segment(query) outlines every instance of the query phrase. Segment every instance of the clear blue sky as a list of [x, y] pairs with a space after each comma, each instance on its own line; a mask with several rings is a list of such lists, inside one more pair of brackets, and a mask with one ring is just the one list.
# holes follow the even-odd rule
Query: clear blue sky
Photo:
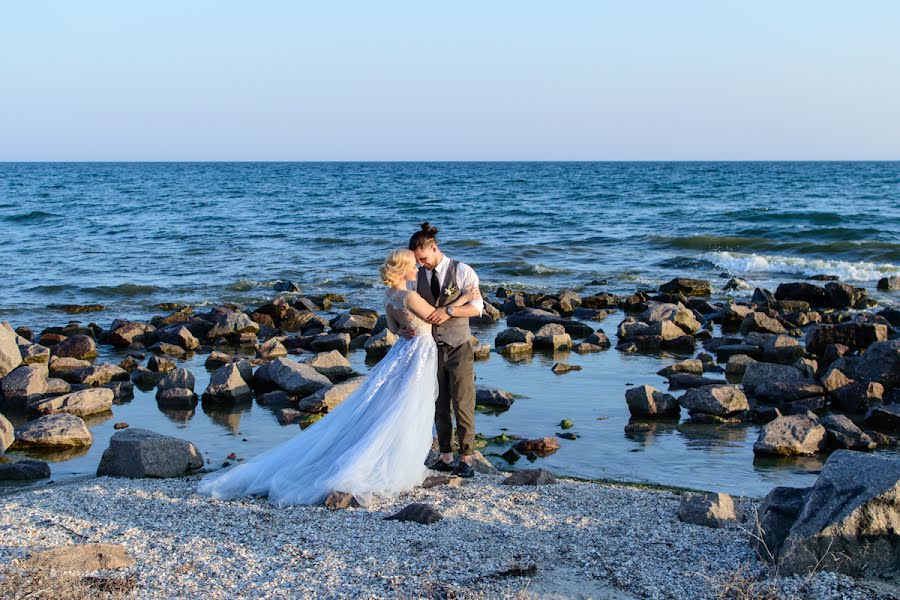
[[509, 1], [454, 2], [416, 1], [351, 2], [229, 1], [26, 1], [0, 4], [0, 160], [483, 160], [900, 159], [900, 2], [765, 1], [551, 2]]

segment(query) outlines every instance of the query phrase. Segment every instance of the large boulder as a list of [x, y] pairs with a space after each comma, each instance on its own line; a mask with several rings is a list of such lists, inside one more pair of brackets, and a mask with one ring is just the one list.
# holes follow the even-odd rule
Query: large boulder
[[85, 423], [80, 417], [69, 414], [56, 414], [41, 417], [27, 423], [16, 429], [13, 449], [36, 448], [64, 448], [90, 446], [93, 442], [93, 438]]
[[805, 414], [778, 417], [762, 426], [758, 438], [753, 447], [754, 453], [764, 455], [786, 456], [793, 455], [812, 455], [820, 452], [825, 449], [827, 432], [825, 428], [815, 419]]
[[798, 282], [792, 283], [783, 283], [778, 286], [775, 293], [776, 300], [797, 300], [806, 302], [813, 307], [830, 307], [832, 303], [830, 296], [825, 288], [814, 284]]
[[50, 477], [51, 471], [49, 466], [45, 461], [26, 459], [20, 461], [5, 463], [0, 463], [0, 481], [17, 481], [42, 479]]
[[159, 393], [172, 389], [184, 389], [193, 390], [195, 386], [195, 377], [189, 370], [182, 368], [177, 368], [166, 373], [159, 381], [157, 387]]
[[751, 544], [760, 559], [772, 563], [776, 562], [783, 543], [793, 525], [808, 499], [811, 488], [774, 487], [756, 509], [755, 530], [751, 537]]
[[820, 420], [827, 432], [829, 446], [836, 448], [854, 450], [872, 450], [877, 447], [877, 443], [846, 416], [841, 414], [828, 414]]
[[807, 398], [825, 395], [825, 389], [818, 381], [805, 379], [797, 381], [764, 381], [755, 388], [754, 397], [761, 402], [776, 404], [798, 401]]
[[76, 383], [88, 385], [96, 387], [106, 385], [113, 381], [124, 381], [129, 379], [129, 373], [117, 365], [110, 363], [103, 363], [98, 365], [94, 365], [73, 370], [67, 374], [62, 375], [61, 378], [71, 383]]
[[317, 336], [311, 341], [310, 346], [311, 350], [318, 353], [336, 350], [344, 354], [348, 353], [350, 349], [351, 337], [349, 333], [334, 333], [332, 334], [325, 334]]
[[745, 335], [754, 332], [758, 332], [776, 334], [784, 334], [788, 332], [783, 325], [777, 320], [761, 312], [752, 312], [741, 322], [740, 329], [741, 333]]
[[116, 322], [105, 340], [115, 346], [126, 347], [136, 342], [143, 342], [148, 335], [156, 331], [155, 327], [149, 324], [137, 322]]
[[16, 341], [17, 335], [13, 329], [8, 323], [4, 321], [0, 325], [0, 378], [4, 377], [18, 367], [22, 362], [22, 356], [18, 345]]
[[893, 388], [900, 387], [900, 338], [887, 341], [875, 342], [871, 344], [861, 356], [849, 361], [845, 358], [834, 362], [847, 361], [845, 372], [854, 379], [865, 383], [876, 381], [883, 384], [887, 388]]
[[399, 336], [387, 329], [385, 329], [380, 332], [373, 335], [365, 342], [364, 347], [365, 352], [368, 359], [376, 360], [381, 358], [387, 354], [393, 346], [399, 340]]
[[93, 338], [86, 335], [75, 335], [67, 338], [54, 346], [50, 353], [55, 356], [74, 358], [84, 360], [95, 358], [97, 354], [96, 346]]
[[250, 319], [249, 316], [241, 312], [225, 312], [216, 314], [213, 326], [206, 334], [207, 339], [213, 339], [224, 337], [236, 336], [245, 333], [251, 333], [256, 334], [259, 330], [259, 325]]
[[336, 350], [319, 353], [310, 359], [305, 363], [327, 378], [332, 382], [339, 381], [345, 379], [351, 375], [353, 371], [347, 358], [340, 352]]
[[253, 391], [247, 384], [243, 377], [237, 364], [231, 363], [223, 366], [216, 370], [210, 378], [210, 382], [203, 394], [202, 399], [207, 402], [237, 402], [248, 399], [253, 395]]
[[500, 484], [505, 485], [518, 486], [529, 485], [533, 486], [540, 485], [549, 485], [556, 484], [557, 480], [551, 471], [544, 469], [523, 469], [514, 472], [503, 480]]
[[888, 432], [893, 433], [900, 432], [900, 404], [891, 404], [887, 405], [875, 405], [865, 414], [864, 421], [867, 426], [880, 432]]
[[807, 350], [819, 356], [823, 355], [828, 346], [832, 344], [840, 344], [852, 351], [864, 350], [876, 342], [886, 341], [888, 337], [888, 326], [883, 324], [859, 322], [852, 322], [840, 324], [824, 324], [816, 326], [808, 333]]
[[332, 410], [341, 403], [365, 381], [366, 377], [359, 376], [334, 385], [326, 385], [320, 388], [314, 393], [300, 400], [297, 408], [301, 411], [311, 413], [324, 413]]
[[27, 403], [35, 401], [43, 397], [47, 391], [47, 368], [41, 365], [23, 365], [15, 369], [0, 380], [0, 389], [7, 405], [14, 407], [24, 407]]
[[679, 398], [678, 402], [691, 414], [699, 413], [720, 416], [726, 416], [739, 412], [749, 410], [749, 404], [747, 398], [737, 385], [706, 385], [689, 390]]
[[829, 457], [796, 520], [793, 524], [778, 554], [781, 572], [793, 574], [804, 574], [817, 570], [836, 571], [856, 576], [893, 576], [900, 561], [900, 546], [896, 543], [900, 530], [900, 461], [839, 449]]
[[345, 313], [336, 318], [332, 323], [332, 331], [339, 333], [347, 333], [354, 337], [363, 333], [369, 333], [374, 329], [378, 316], [370, 313], [362, 314]]
[[678, 517], [682, 522], [716, 528], [723, 528], [729, 525], [738, 523], [743, 520], [743, 512], [736, 506], [732, 497], [724, 493], [714, 493], [698, 494], [688, 493], [682, 499], [678, 509]]
[[677, 399], [670, 395], [661, 392], [649, 385], [641, 385], [627, 390], [625, 396], [627, 405], [632, 416], [637, 417], [677, 417], [680, 413], [680, 407]]
[[307, 396], [314, 393], [324, 386], [331, 385], [331, 381], [325, 376], [316, 371], [313, 367], [285, 358], [279, 358], [267, 363], [258, 369], [254, 376], [255, 380], [254, 384], [264, 387], [280, 389], [293, 396]]
[[11, 423], [4, 415], [0, 414], [0, 455], [2, 455], [5, 451], [13, 442], [15, 438], [15, 433], [13, 425]]
[[581, 322], [563, 318], [550, 312], [538, 309], [526, 309], [510, 315], [507, 319], [507, 323], [509, 327], [516, 327], [534, 332], [539, 331], [544, 325], [551, 324], [557, 324], [562, 325], [566, 332], [573, 338], [580, 339], [588, 336], [593, 333], [593, 329]]
[[187, 441], [142, 429], [130, 428], [115, 433], [111, 438], [109, 447], [103, 453], [97, 472], [97, 476], [112, 476], [134, 478], [157, 478], [178, 477], [189, 473], [203, 466], [202, 455], [195, 445]]
[[699, 331], [702, 326], [699, 321], [695, 318], [694, 313], [681, 304], [660, 303], [652, 305], [640, 315], [640, 320], [651, 325], [657, 323], [670, 322], [678, 327], [683, 334], [693, 335]]
[[745, 392], [750, 395], [755, 395], [757, 388], [767, 382], [796, 382], [804, 379], [803, 374], [800, 370], [792, 366], [760, 362], [755, 362], [747, 365], [742, 380], [742, 384]]
[[61, 396], [45, 399], [29, 404], [30, 409], [42, 415], [50, 414], [65, 413], [82, 417], [94, 414], [111, 411], [115, 393], [109, 388], [90, 388]]

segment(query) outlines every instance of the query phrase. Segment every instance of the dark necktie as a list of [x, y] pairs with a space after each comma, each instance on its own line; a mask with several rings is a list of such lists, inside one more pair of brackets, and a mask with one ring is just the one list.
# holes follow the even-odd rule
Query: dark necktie
[[431, 276], [430, 288], [436, 304], [440, 301], [440, 286], [437, 279], [437, 271], [433, 269]]

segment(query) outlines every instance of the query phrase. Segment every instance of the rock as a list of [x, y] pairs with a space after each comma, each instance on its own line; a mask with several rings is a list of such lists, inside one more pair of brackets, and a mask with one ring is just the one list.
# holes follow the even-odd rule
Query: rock
[[158, 373], [166, 373], [176, 369], [177, 365], [171, 360], [165, 357], [153, 355], [148, 360], [147, 368], [151, 371]]
[[369, 333], [374, 329], [377, 319], [377, 314], [373, 315], [369, 314], [357, 314], [347, 313], [339, 316], [331, 325], [332, 331], [339, 333], [347, 333], [354, 336], [364, 333]]
[[537, 309], [526, 309], [511, 315], [507, 319], [507, 324], [511, 327], [516, 327], [535, 332], [539, 330], [545, 325], [555, 323], [563, 326], [567, 334], [576, 339], [584, 338], [593, 333], [593, 329], [586, 325], [578, 321], [568, 320], [543, 310]]
[[299, 285], [291, 281], [287, 280], [279, 280], [274, 283], [273, 287], [274, 291], [278, 292], [297, 293], [301, 291]]
[[22, 407], [43, 397], [47, 391], [47, 371], [44, 366], [24, 365], [16, 368], [0, 380], [0, 389], [7, 405], [14, 407]]
[[764, 425], [761, 429], [758, 439], [753, 447], [754, 453], [758, 454], [783, 456], [794, 455], [813, 455], [825, 449], [827, 431], [817, 420], [805, 415], [792, 415], [779, 417]]
[[23, 364], [48, 364], [51, 356], [51, 352], [50, 349], [39, 344], [30, 344], [26, 346], [19, 346]]
[[825, 284], [825, 289], [828, 294], [830, 301], [830, 306], [837, 309], [849, 309], [851, 308], [862, 309], [866, 307], [867, 293], [864, 288], [859, 288], [835, 281]]
[[146, 391], [155, 387], [164, 376], [164, 373], [158, 373], [142, 367], [139, 367], [130, 374], [131, 381], [140, 389]]
[[4, 377], [18, 367], [22, 362], [22, 356], [18, 345], [16, 341], [16, 333], [8, 323], [4, 321], [0, 325], [0, 378]]
[[680, 406], [677, 400], [673, 396], [661, 392], [648, 385], [644, 385], [627, 389], [625, 396], [627, 405], [632, 416], [639, 417], [647, 417], [666, 416], [677, 417], [680, 413]]
[[579, 365], [572, 365], [565, 363], [555, 363], [551, 369], [554, 374], [559, 375], [567, 373], [573, 371], [579, 371], [583, 368]]
[[877, 287], [879, 290], [890, 291], [900, 291], [900, 276], [891, 276], [879, 279], [877, 283]]
[[844, 415], [838, 414], [828, 414], [819, 421], [825, 428], [827, 432], [828, 442], [830, 447], [852, 450], [874, 450], [877, 446], [875, 441], [852, 422], [849, 418]]
[[490, 358], [491, 348], [490, 344], [484, 343], [485, 344], [473, 343], [474, 360], [484, 360]]
[[312, 394], [300, 400], [298, 405], [298, 409], [304, 412], [313, 413], [324, 413], [332, 410], [341, 403], [361, 385], [365, 382], [366, 376], [360, 376], [334, 385], [324, 386]]
[[478, 451], [473, 452], [473, 466], [476, 473], [490, 475], [497, 475], [501, 472], [485, 457]]
[[305, 363], [327, 378], [332, 382], [343, 380], [350, 376], [353, 372], [349, 362], [345, 356], [336, 350], [317, 354]]
[[740, 523], [744, 517], [743, 513], [734, 503], [733, 499], [730, 495], [723, 493], [698, 494], [688, 493], [682, 499], [678, 509], [678, 517], [682, 522], [716, 528], [723, 528], [730, 524]]
[[894, 404], [888, 405], [876, 405], [869, 409], [864, 418], [864, 421], [867, 426], [880, 432], [900, 432], [900, 405]]
[[749, 404], [746, 397], [737, 385], [709, 385], [689, 390], [679, 398], [678, 403], [692, 414], [700, 413], [718, 416], [731, 415], [738, 412], [749, 410]]
[[349, 508], [357, 508], [361, 506], [357, 499], [351, 493], [335, 491], [329, 494], [324, 503], [325, 507], [330, 511], [341, 510]]
[[503, 485], [513, 485], [517, 486], [528, 485], [548, 485], [558, 483], [555, 477], [550, 471], [543, 469], [522, 469], [514, 472], [500, 483]]
[[0, 481], [25, 480], [31, 480], [42, 479], [50, 477], [51, 473], [49, 465], [45, 461], [25, 459], [20, 461], [8, 463], [0, 463]]
[[117, 430], [125, 429], [129, 427], [129, 424], [124, 422], [119, 422], [114, 424], [114, 429]]
[[755, 530], [751, 537], [751, 544], [760, 559], [772, 563], [776, 562], [778, 555], [791, 527], [807, 501], [811, 488], [774, 487], [760, 504], [756, 511]]
[[186, 410], [193, 409], [197, 402], [197, 397], [193, 390], [184, 388], [172, 388], [161, 391], [158, 391], [156, 397], [157, 403], [160, 408], [178, 410]]
[[64, 545], [44, 551], [32, 553], [25, 563], [26, 568], [37, 569], [52, 569], [57, 572], [76, 572], [83, 573], [101, 570], [110, 570], [130, 567], [137, 563], [134, 559], [121, 544], [81, 543]]
[[900, 561], [900, 546], [896, 545], [897, 525], [900, 520], [900, 461], [839, 449], [830, 456], [811, 490], [804, 506], [791, 528], [778, 555], [780, 570], [790, 574], [805, 574], [815, 570], [835, 571], [855, 576], [893, 576]]
[[688, 373], [674, 373], [668, 377], [669, 385], [671, 390], [690, 389], [715, 385], [726, 384], [727, 382], [723, 380], [712, 379]]
[[210, 379], [210, 383], [204, 392], [202, 397], [204, 401], [219, 402], [238, 402], [252, 397], [253, 392], [243, 378], [237, 364], [227, 364], [214, 372]]
[[316, 336], [311, 342], [310, 347], [313, 351], [318, 353], [336, 350], [344, 354], [348, 353], [350, 348], [351, 336], [347, 333], [338, 333], [336, 334], [329, 334]]
[[130, 345], [135, 342], [141, 342], [147, 334], [157, 331], [152, 325], [136, 322], [124, 322], [122, 323], [117, 323], [115, 327], [111, 327], [112, 330], [107, 337], [106, 341], [115, 346], [125, 347]]
[[514, 398], [512, 394], [502, 390], [490, 388], [476, 389], [476, 405], [497, 407], [504, 408], [510, 408], [514, 402]]
[[864, 413], [874, 405], [882, 404], [883, 400], [884, 388], [879, 382], [871, 382], [867, 384], [859, 382], [853, 382], [843, 386], [831, 393], [832, 405], [835, 409], [850, 413]]
[[718, 362], [727, 362], [732, 356], [743, 355], [753, 359], [759, 359], [762, 355], [762, 348], [749, 344], [740, 343], [738, 344], [725, 344], [719, 345], [714, 349], [716, 356]]
[[740, 291], [752, 289], [752, 286], [744, 279], [739, 277], [733, 276], [729, 280], [723, 287], [723, 291]]
[[533, 346], [531, 343], [521, 342], [515, 342], [503, 346], [500, 350], [500, 354], [506, 357], [511, 358], [530, 355], [533, 351]]
[[813, 307], [831, 307], [832, 303], [831, 298], [825, 288], [813, 284], [803, 283], [781, 283], [776, 290], [775, 295], [776, 300], [800, 300], [808, 303]]
[[63, 377], [68, 382], [85, 384], [95, 387], [108, 385], [113, 381], [121, 381], [129, 379], [129, 373], [117, 365], [109, 363], [104, 363], [99, 365], [78, 369]]
[[803, 375], [800, 370], [792, 366], [758, 362], [747, 365], [744, 375], [742, 379], [742, 384], [745, 392], [750, 395], [754, 395], [758, 386], [762, 385], [765, 382], [775, 381], [784, 382], [794, 382], [803, 380]]
[[441, 514], [429, 505], [421, 503], [413, 503], [400, 510], [398, 513], [387, 517], [383, 520], [394, 520], [404, 522], [412, 521], [421, 524], [427, 525], [435, 523], [443, 518]]
[[712, 291], [710, 282], [705, 280], [677, 277], [659, 287], [659, 291], [663, 293], [680, 293], [686, 296], [710, 296]]
[[804, 348], [798, 340], [792, 337], [785, 335], [776, 335], [765, 341], [763, 345], [763, 358], [768, 362], [774, 362], [782, 364], [791, 364], [802, 358], [804, 354]]
[[872, 343], [862, 355], [850, 362], [845, 371], [847, 375], [858, 381], [866, 383], [876, 381], [888, 388], [895, 388], [900, 387], [900, 338], [892, 340]]
[[799, 400], [816, 396], [821, 396], [825, 394], [825, 388], [814, 380], [800, 380], [798, 381], [765, 381], [755, 388], [754, 397], [760, 401], [775, 404], [794, 402]]
[[293, 396], [307, 396], [314, 393], [324, 386], [332, 385], [330, 380], [310, 366], [296, 362], [286, 358], [278, 358], [260, 367], [255, 374], [255, 382], [266, 386], [281, 389]]
[[214, 370], [235, 361], [234, 356], [230, 355], [226, 353], [213, 350], [208, 356], [205, 362], [205, 367], [210, 370]]
[[[651, 335], [662, 335], [664, 339], [675, 339], [683, 334], [692, 335], [696, 334], [702, 327], [695, 317], [693, 312], [680, 303], [662, 303], [653, 305], [640, 315], [640, 320], [657, 328], [649, 330]], [[679, 329], [677, 331], [666, 324], [674, 325]]]
[[533, 452], [539, 456], [547, 456], [557, 451], [561, 447], [555, 437], [546, 437], [519, 441], [514, 447], [517, 452], [524, 455]]
[[740, 329], [741, 333], [745, 335], [752, 332], [759, 332], [777, 334], [786, 334], [787, 330], [778, 320], [770, 317], [764, 313], [760, 312], [752, 312], [741, 322]]
[[297, 424], [303, 419], [304, 413], [300, 411], [290, 408], [282, 408], [276, 412], [276, 417], [280, 425], [284, 426], [289, 425]]
[[91, 446], [93, 438], [81, 417], [69, 414], [55, 414], [41, 417], [27, 423], [16, 429], [13, 449], [34, 448], [59, 448]]
[[177, 346], [187, 351], [193, 350], [199, 348], [200, 344], [199, 340], [184, 326], [176, 326], [178, 325], [159, 330], [159, 337], [162, 342]]
[[738, 377], [743, 378], [747, 367], [757, 361], [747, 355], [741, 354], [736, 354], [729, 357], [727, 362], [725, 371], [727, 376]]
[[103, 453], [96, 475], [135, 478], [165, 478], [185, 475], [203, 466], [203, 460], [200, 452], [194, 444], [178, 438], [163, 435], [143, 429], [129, 428], [112, 434], [109, 447]]
[[166, 342], [158, 342], [150, 347], [149, 349], [152, 353], [172, 356], [180, 358], [183, 358], [187, 356], [187, 351], [180, 346]]
[[873, 323], [850, 322], [836, 325], [823, 324], [815, 326], [809, 334], [806, 350], [817, 355], [822, 355], [830, 344], [840, 344], [846, 346], [852, 351], [864, 350], [874, 343], [886, 341], [888, 337], [888, 325]]
[[515, 327], [504, 330], [495, 337], [495, 347], [500, 348], [507, 345], [515, 343], [523, 343], [532, 344], [534, 340], [534, 334], [530, 331]]
[[222, 337], [236, 336], [245, 333], [251, 333], [256, 334], [259, 330], [259, 325], [251, 320], [248, 315], [241, 312], [226, 312], [216, 314], [213, 326], [206, 334], [207, 339], [214, 339]]
[[1, 456], [13, 442], [15, 438], [14, 426], [11, 423], [4, 415], [0, 414], [0, 454]]
[[187, 389], [193, 391], [195, 384], [195, 378], [191, 372], [183, 368], [176, 368], [162, 377], [157, 385], [158, 393], [171, 389]]
[[112, 390], [105, 388], [91, 388], [57, 397], [42, 400], [29, 404], [29, 408], [40, 415], [63, 413], [71, 414], [81, 417], [104, 412], [111, 410], [115, 395]]
[[366, 341], [363, 347], [366, 353], [367, 358], [372, 359], [379, 359], [386, 355], [397, 341], [399, 340], [399, 336], [387, 329], [373, 335]]
[[666, 367], [657, 372], [657, 374], [666, 377], [676, 373], [686, 373], [700, 375], [704, 372], [704, 365], [700, 360], [694, 359], [688, 359], [686, 360], [680, 361]]

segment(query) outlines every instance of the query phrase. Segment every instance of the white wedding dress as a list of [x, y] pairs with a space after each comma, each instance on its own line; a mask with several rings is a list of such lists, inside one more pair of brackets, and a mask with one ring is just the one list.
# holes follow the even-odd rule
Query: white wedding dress
[[209, 475], [200, 482], [198, 492], [221, 500], [247, 496], [266, 496], [274, 505], [319, 504], [333, 491], [349, 492], [364, 503], [373, 496], [390, 497], [412, 489], [423, 482], [427, 471], [424, 462], [431, 448], [435, 401], [437, 397], [437, 352], [430, 325], [405, 308], [411, 291], [388, 289], [385, 314], [392, 329], [408, 327], [417, 330], [413, 339], [400, 338], [386, 355], [370, 372], [365, 382], [344, 401], [323, 418], [287, 441], [230, 470]]

